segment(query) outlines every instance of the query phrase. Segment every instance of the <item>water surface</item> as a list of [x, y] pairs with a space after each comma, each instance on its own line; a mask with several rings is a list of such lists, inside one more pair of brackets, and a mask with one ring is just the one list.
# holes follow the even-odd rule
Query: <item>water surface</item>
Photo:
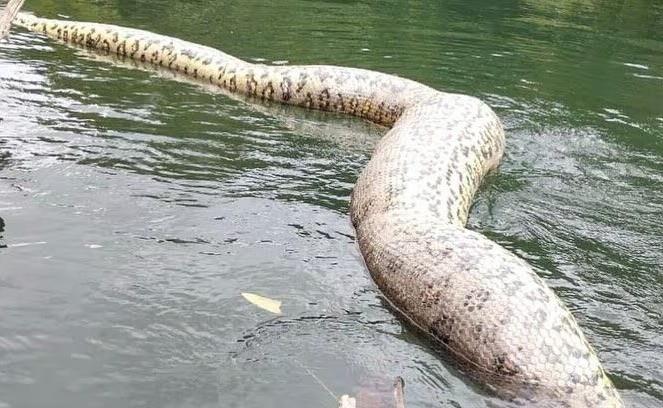
[[[390, 313], [365, 271], [347, 215], [349, 193], [382, 129], [347, 118], [273, 106], [256, 106], [154, 73], [110, 63], [17, 29], [9, 42], [0, 47], [0, 246], [0, 407], [226, 407], [337, 406], [320, 381], [336, 395], [376, 389], [397, 375], [404, 376], [409, 407], [507, 407], [470, 382], [409, 327]], [[573, 311], [629, 407], [663, 406], [663, 4], [659, 1], [418, 1], [393, 0], [377, 2], [284, 0], [275, 5], [257, 1], [30, 1], [25, 8], [41, 16], [104, 22], [142, 28], [220, 48], [243, 59], [279, 64], [323, 63], [368, 68], [412, 78], [439, 89], [476, 95], [489, 103], [503, 119], [508, 137], [507, 155], [499, 172], [487, 180], [473, 209], [469, 225], [528, 260]], [[255, 292], [284, 301], [284, 315], [275, 319], [241, 299], [241, 291]]]

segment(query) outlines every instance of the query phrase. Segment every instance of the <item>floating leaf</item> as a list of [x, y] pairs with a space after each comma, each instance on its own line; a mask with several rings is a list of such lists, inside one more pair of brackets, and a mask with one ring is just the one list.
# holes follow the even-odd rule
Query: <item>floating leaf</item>
[[281, 314], [281, 301], [276, 300], [264, 297], [256, 294], [243, 292], [241, 294], [246, 300], [260, 308], [261, 308], [275, 314]]

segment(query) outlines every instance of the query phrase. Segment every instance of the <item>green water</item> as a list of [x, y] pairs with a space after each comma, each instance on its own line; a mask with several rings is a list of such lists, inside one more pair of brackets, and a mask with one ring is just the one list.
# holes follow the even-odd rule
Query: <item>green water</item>
[[[335, 394], [385, 393], [396, 374], [405, 378], [408, 407], [509, 407], [469, 381], [388, 309], [365, 272], [347, 216], [349, 192], [382, 130], [355, 120], [270, 106], [252, 106], [187, 83], [103, 61], [17, 29], [9, 42], [0, 45], [0, 218], [0, 370], [0, 407], [336, 407], [316, 377]], [[629, 407], [663, 407], [663, 3], [659, 1], [444, 0], [435, 2], [395, 0], [377, 2], [284, 0], [273, 4], [255, 1], [27, 1], [25, 8], [41, 16], [105, 22], [141, 28], [217, 47], [241, 58], [268, 63], [322, 63], [368, 68], [409, 77], [440, 89], [480, 96], [498, 112], [507, 128], [508, 152], [499, 173], [488, 179], [474, 206], [469, 225], [528, 260], [572, 309]], [[242, 300], [241, 291], [255, 292], [283, 301], [284, 316], [275, 318]]]

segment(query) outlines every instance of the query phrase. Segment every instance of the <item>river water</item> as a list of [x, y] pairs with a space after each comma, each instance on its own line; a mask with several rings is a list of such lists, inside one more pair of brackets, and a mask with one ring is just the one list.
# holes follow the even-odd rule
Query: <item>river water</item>
[[[273, 106], [252, 105], [161, 74], [103, 60], [16, 29], [9, 42], [0, 45], [0, 257], [0, 407], [335, 407], [331, 394], [378, 392], [398, 374], [405, 379], [408, 407], [508, 407], [468, 380], [413, 329], [393, 316], [365, 271], [348, 217], [349, 192], [383, 129], [347, 118]], [[663, 407], [663, 2], [648, 0], [567, 0], [321, 1], [283, 0], [274, 5], [256, 0], [201, 1], [147, 0], [59, 1], [29, 0], [25, 8], [41, 16], [94, 21], [137, 27], [213, 46], [244, 59], [272, 64], [330, 64], [369, 68], [408, 77], [440, 89], [480, 96], [498, 112], [508, 132], [507, 154], [499, 172], [488, 179], [478, 196], [468, 224], [526, 259], [572, 309], [629, 407]], [[247, 290], [283, 301], [283, 316], [276, 317], [246, 302], [239, 294]]]

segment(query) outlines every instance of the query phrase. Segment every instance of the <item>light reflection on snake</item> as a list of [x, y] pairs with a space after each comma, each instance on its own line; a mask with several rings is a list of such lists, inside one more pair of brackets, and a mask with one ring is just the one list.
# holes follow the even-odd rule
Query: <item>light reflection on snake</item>
[[485, 174], [499, 165], [506, 141], [500, 121], [488, 106], [474, 97], [440, 92], [417, 82], [373, 71], [333, 66], [271, 66], [248, 63], [215, 49], [140, 30], [102, 24], [44, 19], [20, 12], [15, 23], [23, 27], [69, 43], [174, 70], [234, 93], [315, 109], [351, 114], [391, 128], [378, 143], [370, 160], [359, 177], [351, 197], [351, 216], [362, 255], [373, 279], [392, 305], [413, 323], [438, 341], [469, 375], [504, 398], [527, 401], [527, 405], [579, 407], [620, 407], [623, 403], [572, 315], [526, 262], [478, 233], [464, 228], [472, 200]]

